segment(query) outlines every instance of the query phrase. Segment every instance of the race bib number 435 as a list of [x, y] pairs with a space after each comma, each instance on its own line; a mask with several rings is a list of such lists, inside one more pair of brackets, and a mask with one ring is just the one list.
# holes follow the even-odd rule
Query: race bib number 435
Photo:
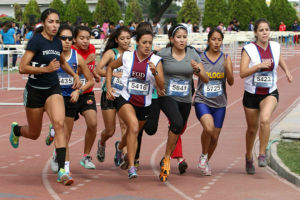
[[59, 80], [61, 86], [64, 86], [73, 85], [73, 78], [71, 77], [60, 77]]

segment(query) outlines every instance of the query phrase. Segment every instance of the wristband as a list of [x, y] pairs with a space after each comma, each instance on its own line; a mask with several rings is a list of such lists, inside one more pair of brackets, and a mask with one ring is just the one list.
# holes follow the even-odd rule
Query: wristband
[[195, 73], [199, 73], [201, 71], [199, 67], [197, 70], [194, 70]]
[[82, 95], [83, 94], [83, 90], [81, 89], [79, 89], [79, 95]]
[[72, 77], [74, 78], [79, 77], [79, 76], [80, 75], [76, 74]]
[[151, 74], [153, 74], [153, 76], [157, 76], [158, 75], [158, 71], [154, 71], [156, 72]]

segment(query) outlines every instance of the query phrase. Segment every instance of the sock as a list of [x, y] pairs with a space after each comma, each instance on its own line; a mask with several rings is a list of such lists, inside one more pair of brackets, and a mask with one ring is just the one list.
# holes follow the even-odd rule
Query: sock
[[13, 129], [13, 133], [14, 131], [15, 136], [20, 137], [21, 135], [21, 126], [17, 126], [19, 125], [15, 126]]
[[65, 163], [64, 167], [66, 172], [69, 173], [70, 171], [70, 162], [69, 161], [65, 161]]
[[208, 158], [208, 154], [203, 154], [200, 156], [206, 159]]
[[51, 137], [54, 137], [55, 136], [55, 132], [53, 128], [51, 130], [50, 128], [50, 133]]
[[83, 157], [85, 157], [89, 156], [89, 154], [83, 154]]
[[58, 167], [59, 171], [61, 168], [64, 169], [65, 162], [66, 148], [64, 147], [62, 148], [56, 148], [56, 152], [58, 165], [59, 169]]

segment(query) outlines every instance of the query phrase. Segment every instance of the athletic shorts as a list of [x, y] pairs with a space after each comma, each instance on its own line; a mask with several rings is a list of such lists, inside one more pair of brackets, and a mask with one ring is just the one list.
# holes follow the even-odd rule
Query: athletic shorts
[[101, 95], [101, 110], [103, 110], [116, 109], [117, 107], [117, 98], [116, 98], [113, 100], [108, 100], [106, 97], [106, 91], [103, 91]]
[[76, 102], [74, 103], [70, 102], [71, 97], [69, 96], [64, 96], [65, 110], [65, 115], [66, 117], [75, 118], [77, 113], [78, 107], [78, 103]]
[[60, 86], [61, 85], [57, 84], [48, 89], [38, 89], [31, 86], [27, 83], [25, 87], [23, 98], [24, 102], [24, 106], [30, 108], [41, 108], [45, 106], [45, 103], [48, 97], [54, 94], [58, 94], [61, 95], [61, 91]]
[[243, 106], [247, 108], [254, 109], [259, 109], [259, 105], [262, 100], [268, 96], [274, 96], [277, 100], [278, 103], [279, 99], [279, 94], [277, 88], [276, 90], [269, 94], [262, 95], [256, 94], [252, 94], [246, 91], [244, 92], [243, 101]]
[[132, 104], [125, 99], [121, 96], [120, 95], [117, 99], [117, 111], [119, 111], [119, 110], [123, 105], [127, 104], [131, 104], [133, 107], [136, 113], [136, 118], [137, 116], [138, 121], [143, 121], [147, 120], [148, 116], [149, 118], [150, 112], [150, 106], [144, 107], [138, 107]]
[[208, 105], [201, 103], [195, 103], [195, 109], [196, 115], [199, 121], [204, 114], [208, 114], [212, 115], [212, 116], [214, 120], [214, 124], [215, 128], [222, 128], [222, 127], [224, 120], [226, 111], [226, 107], [217, 108], [209, 107]]
[[79, 97], [78, 102], [77, 100], [78, 107], [75, 118], [75, 120], [79, 119], [79, 112], [82, 115], [83, 112], [87, 110], [95, 110], [97, 113], [96, 103], [94, 95], [94, 92], [89, 92], [91, 93], [85, 93]]

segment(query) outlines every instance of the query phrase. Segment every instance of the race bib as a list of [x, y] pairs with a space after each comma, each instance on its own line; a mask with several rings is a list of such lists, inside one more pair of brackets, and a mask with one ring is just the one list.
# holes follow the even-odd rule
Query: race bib
[[71, 77], [59, 77], [59, 81], [61, 86], [69, 86], [73, 85], [73, 78]]
[[81, 78], [80, 81], [82, 82], [82, 86], [84, 86], [86, 84], [87, 80], [85, 78]]
[[167, 95], [172, 96], [178, 96], [183, 97], [188, 95], [190, 91], [190, 81], [184, 80], [174, 79], [170, 79], [169, 84], [167, 90]]
[[138, 79], [134, 78], [129, 78], [128, 81], [127, 86], [127, 90], [129, 94], [136, 95], [141, 95], [145, 96], [149, 94], [150, 86], [150, 82], [148, 81]]
[[219, 96], [223, 94], [223, 90], [222, 83], [220, 80], [214, 80], [210, 81], [206, 84], [203, 85], [203, 95], [208, 98], [213, 98]]
[[253, 85], [257, 87], [269, 88], [273, 87], [274, 81], [274, 73], [271, 71], [267, 71], [269, 72], [256, 72], [253, 76]]
[[123, 85], [121, 82], [121, 79], [117, 77], [112, 77], [112, 84], [111, 82], [112, 87], [118, 89], [118, 90], [122, 90], [124, 86]]

